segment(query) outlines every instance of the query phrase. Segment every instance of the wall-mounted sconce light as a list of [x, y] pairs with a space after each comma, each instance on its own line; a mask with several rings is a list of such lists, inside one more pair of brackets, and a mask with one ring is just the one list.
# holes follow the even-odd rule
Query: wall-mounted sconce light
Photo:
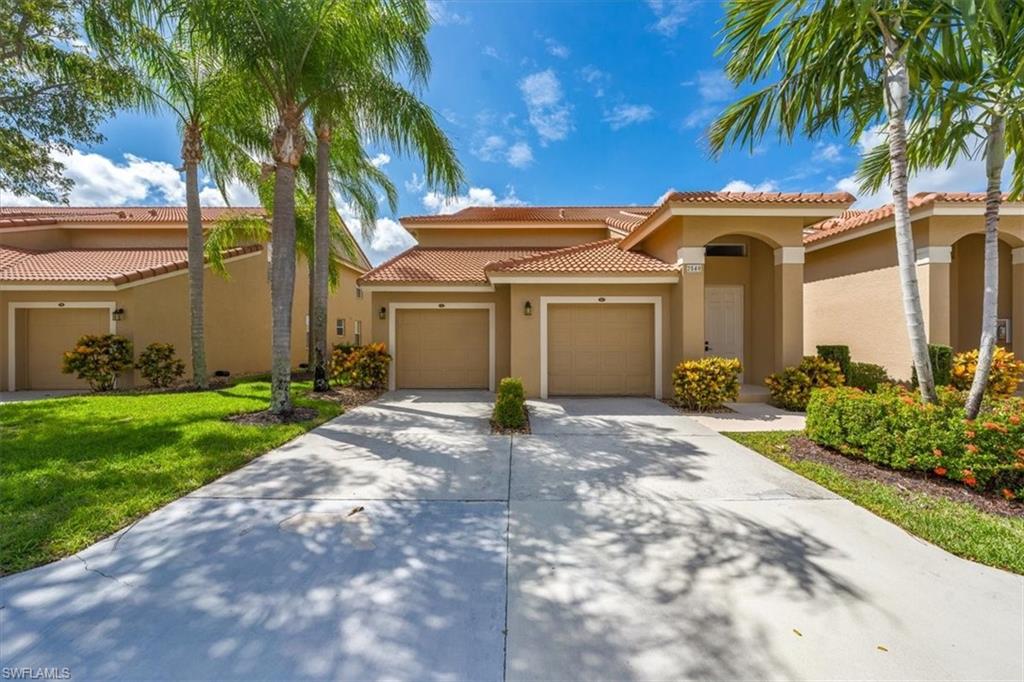
[[122, 308], [118, 308], [112, 311], [112, 319], [115, 321], [122, 321], [125, 317], [125, 310]]
[[523, 311], [524, 316], [532, 316], [533, 309], [531, 303], [528, 299], [524, 304]]
[[387, 310], [385, 306], [381, 306], [378, 313], [379, 317], [379, 319], [383, 320], [386, 319], [387, 314]]

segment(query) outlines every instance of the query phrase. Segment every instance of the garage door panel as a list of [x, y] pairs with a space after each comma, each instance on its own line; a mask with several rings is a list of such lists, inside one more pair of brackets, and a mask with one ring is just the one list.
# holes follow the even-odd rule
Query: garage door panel
[[395, 371], [397, 388], [489, 388], [489, 312], [485, 309], [432, 309], [399, 309], [396, 313]]
[[30, 389], [42, 390], [63, 389], [88, 389], [88, 383], [61, 371], [63, 354], [75, 347], [79, 338], [84, 335], [100, 335], [109, 333], [109, 313], [107, 309], [93, 308], [35, 308], [27, 310], [25, 344], [18, 351], [27, 355], [27, 360], [23, 365], [27, 375], [23, 382], [19, 379], [18, 383]]
[[600, 304], [557, 304], [548, 307], [548, 392], [552, 395], [652, 395], [654, 390], [653, 363], [653, 305]]

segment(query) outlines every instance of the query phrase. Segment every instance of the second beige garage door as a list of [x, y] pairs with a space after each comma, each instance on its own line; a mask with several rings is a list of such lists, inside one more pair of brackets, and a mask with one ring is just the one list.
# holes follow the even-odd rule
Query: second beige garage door
[[489, 311], [485, 309], [450, 309], [398, 309], [396, 317], [396, 351], [395, 356], [396, 388], [444, 388], [489, 389]]
[[653, 306], [648, 304], [550, 305], [548, 312], [548, 391], [550, 395], [639, 395], [650, 396], [654, 394], [654, 329]]

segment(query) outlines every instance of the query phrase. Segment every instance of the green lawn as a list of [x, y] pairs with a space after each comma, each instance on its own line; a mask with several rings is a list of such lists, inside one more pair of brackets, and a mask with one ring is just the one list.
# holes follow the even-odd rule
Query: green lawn
[[242, 425], [222, 421], [227, 415], [264, 409], [269, 401], [269, 381], [252, 379], [224, 389], [189, 393], [94, 395], [0, 405], [0, 573], [16, 572], [75, 553], [155, 509], [195, 489], [342, 412], [336, 403], [297, 397], [308, 392], [309, 382], [293, 383], [296, 404], [317, 409], [318, 417], [305, 423], [269, 426]]
[[926, 494], [904, 490], [876, 481], [855, 479], [826, 464], [805, 460], [795, 460], [787, 456], [787, 441], [797, 432], [763, 432], [759, 433], [725, 433], [728, 437], [762, 454], [785, 467], [819, 484], [901, 527], [911, 533], [956, 555], [985, 564], [1024, 574], [1024, 518], [1013, 518], [982, 512], [972, 505]]

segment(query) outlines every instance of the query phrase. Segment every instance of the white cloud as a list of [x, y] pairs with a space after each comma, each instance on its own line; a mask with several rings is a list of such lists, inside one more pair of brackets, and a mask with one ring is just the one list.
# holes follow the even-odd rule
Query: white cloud
[[480, 144], [471, 150], [474, 155], [484, 161], [492, 162], [503, 156], [507, 145], [506, 141], [501, 135], [487, 135]]
[[669, 196], [679, 190], [673, 187], [669, 187], [654, 201], [655, 205], [659, 205], [663, 203]]
[[[225, 188], [232, 206], [260, 206], [260, 201], [255, 192], [248, 187], [236, 181], [230, 181]], [[226, 203], [218, 188], [209, 185], [200, 191], [200, 205], [205, 206], [224, 206]]]
[[525, 142], [517, 142], [508, 148], [506, 159], [508, 164], [516, 168], [525, 168], [532, 164], [534, 159], [530, 145]]
[[481, 51], [483, 55], [490, 57], [494, 59], [501, 60], [501, 56], [497, 49], [493, 46], [487, 45]]
[[380, 168], [390, 163], [391, 159], [390, 155], [383, 153], [379, 153], [373, 157], [369, 160], [372, 165], [377, 168]]
[[720, 191], [727, 192], [771, 192], [778, 191], [778, 186], [774, 181], [768, 180], [762, 182], [757, 185], [753, 185], [743, 180], [732, 180], [724, 186]]
[[735, 90], [734, 86], [722, 70], [715, 70], [713, 71], [702, 71], [698, 72], [696, 84], [700, 96], [706, 102], [719, 102], [727, 100], [731, 98]]
[[415, 172], [413, 172], [411, 178], [405, 181], [404, 184], [406, 190], [411, 193], [420, 193], [424, 188], [426, 183], [425, 178], [421, 177]]
[[357, 240], [371, 262], [376, 265], [404, 250], [415, 244], [415, 240], [398, 222], [390, 218], [378, 218], [372, 232], [368, 237], [363, 235], [362, 224], [351, 204], [342, 200], [339, 196], [335, 195], [335, 201], [341, 216], [347, 227]]
[[605, 87], [611, 82], [611, 75], [605, 72], [593, 65], [585, 65], [579, 72], [580, 77], [588, 84], [592, 86], [594, 96], [599, 98], [605, 96]]
[[560, 43], [554, 39], [549, 37], [550, 38], [545, 38], [545, 43], [548, 53], [558, 58], [565, 59], [569, 57], [571, 53], [570, 49], [566, 46]]
[[820, 142], [815, 145], [815, 150], [813, 154], [813, 159], [817, 161], [821, 161], [833, 163], [842, 160], [843, 156], [843, 149], [840, 145], [833, 143], [824, 143]]
[[572, 129], [571, 108], [564, 100], [560, 82], [553, 70], [549, 69], [529, 75], [520, 82], [519, 86], [528, 110], [530, 123], [533, 125], [541, 139], [541, 144], [546, 145], [549, 141], [564, 140]]
[[433, 23], [440, 26], [453, 25], [463, 25], [470, 23], [470, 18], [466, 15], [460, 14], [451, 9], [449, 0], [427, 0], [427, 6], [428, 12]]
[[619, 130], [625, 127], [638, 123], [650, 120], [654, 115], [654, 109], [648, 105], [625, 104], [615, 106], [611, 111], [606, 113], [603, 119], [610, 126], [612, 130]]
[[665, 36], [671, 37], [676, 35], [680, 26], [685, 23], [695, 3], [691, 0], [648, 0], [647, 3], [651, 11], [655, 14], [656, 20], [651, 29]]
[[451, 214], [472, 206], [516, 206], [525, 204], [515, 194], [514, 188], [508, 188], [504, 197], [499, 198], [491, 188], [470, 187], [466, 195], [446, 196], [439, 192], [429, 192], [423, 196], [422, 201], [425, 208], [436, 214]]
[[182, 176], [175, 166], [168, 162], [148, 160], [128, 153], [123, 155], [124, 163], [117, 163], [97, 153], [84, 153], [76, 149], [69, 154], [54, 152], [53, 157], [65, 166], [64, 175], [73, 180], [75, 184], [68, 199], [72, 205], [88, 206], [121, 205], [132, 203], [160, 202], [171, 204], [184, 204], [185, 190]]
[[682, 123], [685, 128], [696, 128], [701, 127], [710, 122], [718, 112], [719, 108], [715, 106], [703, 106], [691, 112], [684, 118]]

